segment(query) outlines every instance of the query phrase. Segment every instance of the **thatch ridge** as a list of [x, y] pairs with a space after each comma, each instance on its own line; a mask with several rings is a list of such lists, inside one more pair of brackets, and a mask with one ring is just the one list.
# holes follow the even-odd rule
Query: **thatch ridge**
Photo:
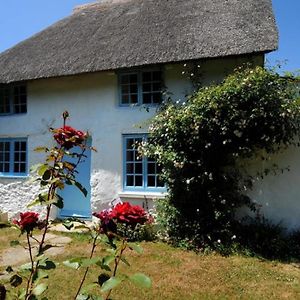
[[278, 34], [273, 14], [271, 0], [137, 0], [111, 0], [79, 8], [70, 16], [65, 18], [30, 38], [0, 54], [0, 83], [70, 75], [153, 64], [184, 61], [190, 60], [248, 54], [260, 52], [268, 52], [276, 49], [278, 44]]

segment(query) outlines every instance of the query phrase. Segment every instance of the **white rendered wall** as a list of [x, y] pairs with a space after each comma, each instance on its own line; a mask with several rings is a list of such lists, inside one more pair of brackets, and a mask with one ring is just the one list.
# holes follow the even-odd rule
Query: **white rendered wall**
[[253, 162], [249, 167], [248, 171], [254, 175], [254, 171], [262, 172], [267, 168], [271, 169], [273, 164], [277, 164], [279, 168], [276, 173], [272, 172], [268, 175], [262, 178], [259, 176], [254, 176], [255, 180], [253, 189], [248, 195], [259, 205], [260, 209], [259, 214], [272, 221], [273, 224], [279, 224], [288, 230], [295, 230], [300, 229], [300, 148], [294, 147], [285, 150], [282, 150], [280, 154], [271, 156], [271, 161], [266, 161], [258, 160]]
[[[92, 154], [92, 172], [91, 176], [92, 196], [92, 209], [97, 210], [106, 207], [111, 200], [119, 196], [122, 191], [122, 134], [147, 132], [147, 125], [145, 121], [149, 120], [155, 113], [156, 109], [152, 107], [148, 113], [144, 107], [119, 107], [117, 76], [115, 72], [102, 72], [91, 74], [59, 78], [38, 80], [28, 82], [28, 113], [23, 115], [4, 116], [0, 118], [0, 138], [7, 137], [28, 137], [29, 166], [43, 161], [43, 154], [34, 153], [33, 149], [38, 146], [49, 145], [50, 141], [49, 127], [61, 127], [61, 113], [67, 109], [71, 116], [70, 125], [82, 130], [89, 131], [93, 139], [93, 146], [99, 151]], [[38, 192], [38, 187], [28, 183], [28, 179], [0, 178], [0, 210], [8, 212], [10, 217], [26, 209], [26, 205]], [[174, 100], [183, 100], [192, 87], [189, 81], [182, 72], [185, 69], [182, 64], [164, 66], [165, 83]], [[237, 66], [248, 59], [225, 59], [211, 60], [200, 64], [203, 75], [203, 82], [206, 84], [222, 80], [226, 74], [230, 72]], [[262, 56], [255, 58], [255, 63], [262, 64]], [[131, 196], [127, 193], [124, 197], [129, 200]]]

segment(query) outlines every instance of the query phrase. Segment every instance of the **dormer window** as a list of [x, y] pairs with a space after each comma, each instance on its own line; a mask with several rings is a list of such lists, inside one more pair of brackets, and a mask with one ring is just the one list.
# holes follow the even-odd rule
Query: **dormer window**
[[27, 89], [25, 84], [9, 84], [7, 85], [0, 85], [0, 115], [22, 114], [27, 112]]
[[144, 71], [135, 71], [123, 73], [120, 73], [119, 77], [120, 99], [120, 106], [141, 105], [156, 105], [162, 102], [162, 92], [163, 88], [162, 71], [160, 70], [146, 70]]

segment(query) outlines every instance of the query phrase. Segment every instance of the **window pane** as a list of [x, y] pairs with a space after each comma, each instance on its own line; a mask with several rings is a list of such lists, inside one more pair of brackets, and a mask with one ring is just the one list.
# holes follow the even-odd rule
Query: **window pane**
[[143, 82], [147, 82], [152, 81], [152, 72], [143, 72], [142, 78]]
[[139, 186], [139, 187], [143, 186], [143, 176], [135, 176], [135, 186]]
[[151, 104], [152, 102], [152, 96], [149, 92], [149, 94], [143, 94], [143, 103], [146, 104]]
[[130, 93], [135, 94], [137, 94], [138, 90], [138, 85], [137, 84], [134, 84], [130, 85]]
[[135, 104], [138, 103], [138, 95], [136, 94], [131, 94], [130, 97], [130, 102], [131, 104]]
[[155, 178], [157, 177], [153, 176], [148, 176], [148, 187], [155, 187], [156, 185]]
[[129, 82], [129, 75], [122, 75], [121, 78], [121, 84], [128, 84]]
[[135, 163], [135, 174], [143, 174], [143, 167], [142, 163]]
[[20, 149], [22, 151], [26, 151], [26, 142], [21, 142], [20, 145], [21, 146]]
[[127, 165], [126, 170], [127, 174], [134, 174], [134, 163], [127, 163]]
[[127, 178], [127, 186], [134, 186], [134, 176], [127, 176], [126, 180]]
[[18, 167], [20, 166], [19, 163], [14, 163], [14, 173], [19, 173], [20, 172], [20, 168]]
[[148, 163], [148, 174], [156, 174], [156, 167], [155, 169], [156, 164], [154, 163]]
[[9, 163], [5, 163], [4, 168], [4, 172], [9, 173]]
[[161, 81], [162, 79], [162, 75], [161, 77], [162, 73], [161, 71], [156, 71], [154, 72], [153, 73], [153, 81]]
[[121, 89], [122, 94], [129, 94], [129, 85], [123, 85], [122, 84]]
[[147, 84], [143, 84], [143, 92], [151, 92], [152, 87], [151, 83], [145, 83]]
[[160, 93], [161, 89], [161, 83], [160, 82], [158, 83], [153, 83], [153, 91], [159, 91]]
[[20, 171], [21, 173], [25, 173], [26, 171], [26, 163], [21, 163], [20, 166]]
[[130, 74], [130, 83], [132, 84], [133, 83], [137, 83], [138, 79], [138, 75], [136, 74]]
[[122, 95], [122, 99], [121, 103], [124, 104], [129, 104], [129, 95]]

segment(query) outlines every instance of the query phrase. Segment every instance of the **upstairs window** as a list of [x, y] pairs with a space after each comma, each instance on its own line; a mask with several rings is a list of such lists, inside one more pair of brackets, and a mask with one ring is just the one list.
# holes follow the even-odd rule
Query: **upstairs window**
[[137, 146], [143, 141], [147, 139], [146, 135], [139, 134], [137, 135], [125, 135], [123, 139], [124, 139], [124, 190], [128, 190], [153, 191], [164, 191], [165, 187], [164, 183], [160, 179], [159, 175], [161, 172], [160, 166], [152, 159], [148, 157], [141, 157], [138, 152]]
[[162, 102], [162, 92], [163, 86], [162, 75], [162, 71], [158, 70], [152, 71], [146, 70], [148, 71], [141, 71], [135, 72], [123, 73], [119, 75], [120, 93], [120, 103], [122, 106], [137, 105], [156, 105]]
[[27, 111], [27, 89], [25, 84], [16, 84], [12, 85], [11, 84], [7, 85], [0, 85], [0, 115], [20, 114], [28, 112]]
[[0, 176], [8, 176], [12, 175], [17, 176], [25, 176], [27, 173], [27, 139], [0, 139]]

